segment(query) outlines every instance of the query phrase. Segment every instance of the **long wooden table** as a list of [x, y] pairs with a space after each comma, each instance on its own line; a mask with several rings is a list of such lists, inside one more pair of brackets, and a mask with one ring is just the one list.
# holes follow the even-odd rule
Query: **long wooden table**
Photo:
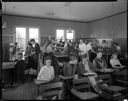
[[3, 62], [2, 65], [2, 70], [7, 69], [11, 69], [15, 68], [15, 66], [17, 62]]

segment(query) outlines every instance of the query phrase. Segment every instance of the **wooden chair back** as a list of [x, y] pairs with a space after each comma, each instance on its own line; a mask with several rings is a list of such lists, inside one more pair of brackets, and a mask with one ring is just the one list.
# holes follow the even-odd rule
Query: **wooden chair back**
[[90, 87], [89, 80], [88, 78], [84, 78], [80, 79], [74, 79], [73, 82], [73, 88], [77, 90], [78, 91], [80, 91], [85, 90], [90, 91]]
[[99, 79], [102, 79], [104, 83], [111, 85], [111, 78], [110, 74], [101, 74], [100, 76], [99, 74], [97, 78]]

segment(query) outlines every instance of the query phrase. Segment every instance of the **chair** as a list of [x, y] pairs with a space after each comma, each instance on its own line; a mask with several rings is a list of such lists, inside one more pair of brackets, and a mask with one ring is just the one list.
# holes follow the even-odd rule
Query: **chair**
[[119, 92], [125, 90], [126, 90], [126, 88], [121, 86], [111, 85], [111, 79], [110, 74], [102, 74], [104, 75], [99, 75], [98, 78], [102, 79], [104, 83], [108, 84], [110, 86], [108, 88], [113, 91], [115, 92]]
[[88, 78], [84, 78], [82, 79], [74, 79], [73, 82], [73, 88], [71, 90], [72, 94], [81, 99], [82, 100], [90, 100], [95, 99], [99, 97], [99, 95], [95, 94], [95, 93], [90, 91], [90, 86]]
[[57, 99], [60, 99], [58, 100], [62, 99], [63, 89], [63, 83], [61, 82], [53, 82], [55, 83], [51, 83], [45, 84], [40, 87], [40, 91], [43, 98], [54, 97], [52, 96], [57, 97]]

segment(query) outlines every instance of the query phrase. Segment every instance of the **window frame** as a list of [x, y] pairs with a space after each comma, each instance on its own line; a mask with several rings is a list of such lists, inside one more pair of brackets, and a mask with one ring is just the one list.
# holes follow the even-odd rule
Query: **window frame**
[[40, 38], [41, 34], [40, 36], [40, 26], [28, 26], [20, 25], [17, 25], [13, 26], [14, 30], [13, 29], [14, 33], [14, 42], [16, 42], [16, 28], [18, 27], [22, 28], [26, 28], [26, 36], [25, 49], [27, 45], [27, 43], [29, 40], [30, 42], [29, 37], [29, 28], [38, 28], [38, 39], [39, 45], [41, 40]]
[[64, 41], [65, 39], [65, 30], [63, 29], [56, 29], [56, 40], [58, 41], [60, 39], [57, 39], [57, 30], [63, 30], [64, 32]]

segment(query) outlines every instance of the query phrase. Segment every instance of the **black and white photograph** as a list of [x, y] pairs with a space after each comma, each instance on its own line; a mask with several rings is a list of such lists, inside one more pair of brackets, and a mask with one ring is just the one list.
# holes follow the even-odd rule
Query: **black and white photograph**
[[127, 76], [128, 69], [127, 50], [127, 0], [103, 1], [95, 1], [91, 2], [85, 0], [85, 1], [53, 2], [44, 1], [32, 2], [22, 2], [24, 1], [15, 2], [1, 1], [2, 7], [1, 14], [2, 20], [1, 24], [2, 34], [1, 54], [2, 66], [0, 69], [0, 78], [1, 82], [0, 85], [2, 94], [0, 94], [0, 101], [5, 100], [74, 100], [111, 101], [128, 101], [128, 91], [127, 87], [128, 83]]

